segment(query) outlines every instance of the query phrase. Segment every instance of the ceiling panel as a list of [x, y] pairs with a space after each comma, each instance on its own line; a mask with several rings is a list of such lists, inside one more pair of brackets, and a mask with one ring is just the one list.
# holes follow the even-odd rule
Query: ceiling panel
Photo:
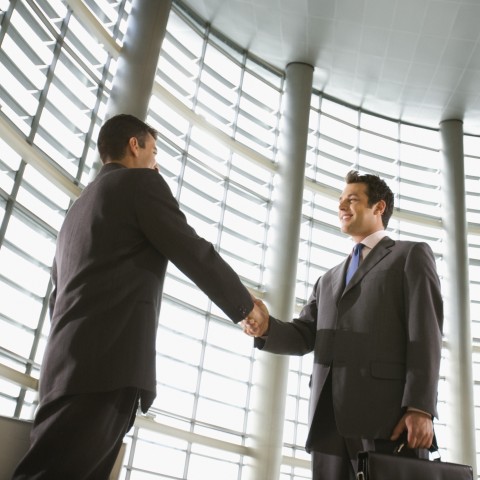
[[465, 132], [480, 135], [480, 110], [478, 93], [480, 77], [480, 0], [219, 0], [183, 0], [185, 4], [218, 30], [238, 44], [277, 68], [283, 69], [292, 61], [308, 62], [315, 67], [314, 87], [341, 100], [377, 113], [435, 128], [444, 119], [455, 118], [463, 120]]

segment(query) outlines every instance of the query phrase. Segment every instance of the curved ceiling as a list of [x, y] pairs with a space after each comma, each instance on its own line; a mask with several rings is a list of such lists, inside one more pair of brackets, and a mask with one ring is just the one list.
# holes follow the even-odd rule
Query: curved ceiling
[[215, 28], [239, 45], [274, 66], [283, 70], [288, 63], [296, 60], [314, 65], [314, 87], [336, 98], [355, 106], [396, 119], [436, 128], [443, 119], [462, 119], [465, 133], [480, 134], [480, 0], [182, 0], [185, 4]]

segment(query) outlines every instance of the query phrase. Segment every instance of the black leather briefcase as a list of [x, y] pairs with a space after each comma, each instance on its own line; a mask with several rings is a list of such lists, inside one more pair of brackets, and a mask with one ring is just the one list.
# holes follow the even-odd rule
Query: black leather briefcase
[[366, 451], [358, 453], [358, 467], [357, 480], [473, 480], [473, 474], [472, 467], [466, 465], [444, 462], [437, 460], [430, 460], [401, 456], [397, 454], [391, 454]]

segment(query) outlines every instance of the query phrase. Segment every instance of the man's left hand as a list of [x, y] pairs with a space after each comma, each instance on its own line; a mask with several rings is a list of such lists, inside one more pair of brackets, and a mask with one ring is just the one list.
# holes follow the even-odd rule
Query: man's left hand
[[398, 439], [402, 433], [406, 430], [408, 431], [407, 439], [409, 448], [430, 448], [432, 444], [434, 434], [433, 429], [433, 422], [431, 417], [429, 414], [412, 410], [405, 413], [393, 430], [390, 440], [394, 441]]

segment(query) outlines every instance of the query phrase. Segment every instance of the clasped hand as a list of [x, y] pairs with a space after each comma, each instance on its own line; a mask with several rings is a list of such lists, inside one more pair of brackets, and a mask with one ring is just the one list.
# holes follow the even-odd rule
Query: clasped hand
[[254, 337], [260, 337], [265, 335], [268, 330], [269, 324], [269, 312], [262, 300], [253, 297], [254, 305], [252, 310], [245, 319], [240, 322], [240, 326], [241, 325], [245, 334]]
[[434, 433], [433, 428], [433, 424], [431, 416], [428, 413], [409, 410], [402, 417], [395, 427], [392, 433], [391, 440], [396, 441], [405, 430], [409, 433], [407, 439], [409, 448], [429, 448], [432, 444]]

